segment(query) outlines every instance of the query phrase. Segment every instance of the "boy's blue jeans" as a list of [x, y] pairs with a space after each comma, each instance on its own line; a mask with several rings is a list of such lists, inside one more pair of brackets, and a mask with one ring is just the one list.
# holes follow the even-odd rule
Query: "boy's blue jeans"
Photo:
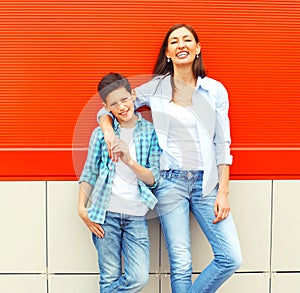
[[[105, 238], [99, 238], [93, 234], [93, 241], [98, 252], [98, 260], [100, 275], [100, 293], [127, 292], [133, 293], [141, 291], [143, 287], [147, 284], [149, 276], [150, 262], [150, 246], [148, 234], [148, 226], [145, 218], [116, 213], [107, 212], [105, 222], [102, 226], [105, 232]], [[121, 255], [123, 255], [124, 261], [124, 273], [122, 276], [122, 262]]]
[[[204, 293], [213, 293], [240, 267], [242, 259], [239, 242], [232, 216], [216, 224], [212, 223], [215, 217], [214, 212], [214, 203], [216, 198], [217, 190], [216, 188], [212, 194], [202, 197], [202, 187], [203, 171], [192, 171], [168, 170], [161, 173], [162, 176], [155, 193], [158, 199], [157, 209], [165, 239], [169, 257], [171, 274], [171, 285], [173, 293], [186, 293], [191, 292]], [[198, 277], [192, 286], [191, 276], [192, 270], [191, 248], [190, 245], [190, 233], [189, 212], [192, 212], [204, 233], [212, 248], [214, 254], [214, 258], [211, 262]]]

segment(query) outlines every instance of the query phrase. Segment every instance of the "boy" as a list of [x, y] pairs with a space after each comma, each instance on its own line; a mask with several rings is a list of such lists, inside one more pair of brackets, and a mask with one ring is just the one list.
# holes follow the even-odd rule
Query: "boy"
[[[78, 211], [81, 218], [93, 234], [93, 241], [97, 250], [100, 275], [100, 293], [123, 292], [139, 292], [145, 286], [148, 281], [150, 263], [148, 229], [145, 215], [149, 208], [153, 210], [157, 200], [149, 188], [155, 188], [160, 175], [159, 170], [160, 149], [153, 125], [141, 117], [140, 113], [134, 113], [134, 106], [135, 94], [131, 90], [128, 80], [118, 73], [110, 73], [101, 80], [98, 86], [99, 93], [105, 107], [109, 111], [115, 116], [113, 127], [116, 135], [110, 151], [114, 154], [118, 153], [120, 157], [120, 162], [114, 162], [109, 158], [104, 136], [99, 126], [93, 131], [90, 141], [87, 159], [79, 181], [80, 185]], [[124, 262], [124, 275], [122, 275], [121, 260], [121, 254], [123, 254]], [[86, 205], [91, 196], [91, 206], [87, 210]]]

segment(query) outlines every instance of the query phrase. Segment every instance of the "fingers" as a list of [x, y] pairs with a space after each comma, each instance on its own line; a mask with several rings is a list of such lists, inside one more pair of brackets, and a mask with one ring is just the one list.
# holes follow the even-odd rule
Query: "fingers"
[[115, 137], [111, 145], [112, 159], [113, 161], [118, 162], [122, 155], [123, 154], [128, 152], [128, 148], [126, 144], [120, 139], [117, 137]]
[[120, 158], [121, 153], [119, 152], [114, 152], [113, 150], [109, 150], [111, 151], [111, 156], [110, 156], [112, 161], [114, 162], [118, 162]]
[[119, 157], [114, 151], [113, 153], [113, 140], [108, 140], [110, 141], [106, 141], [106, 143], [108, 151], [109, 157], [113, 160], [111, 161], [117, 162]]
[[113, 162], [118, 162], [120, 157], [120, 153], [115, 151], [116, 143], [116, 142], [118, 138], [116, 137], [114, 137], [114, 139], [110, 141], [108, 150], [109, 152], [109, 156]]
[[115, 142], [118, 138], [119, 137], [116, 137], [114, 133], [111, 133], [109, 132], [105, 134], [104, 137], [108, 151], [109, 157], [113, 160], [111, 161], [117, 162], [119, 159], [119, 155], [113, 152], [113, 146]]
[[107, 143], [108, 154], [109, 152], [109, 157], [112, 158], [113, 157], [113, 153], [111, 147], [111, 143], [109, 143], [108, 145]]
[[227, 218], [230, 212], [230, 209], [228, 208], [222, 208], [216, 205], [215, 206], [215, 217], [216, 217], [213, 221], [214, 225], [215, 224]]
[[93, 222], [92, 221], [88, 227], [92, 233], [93, 233], [100, 238], [103, 238], [104, 236], [104, 231], [100, 224], [98, 224]]

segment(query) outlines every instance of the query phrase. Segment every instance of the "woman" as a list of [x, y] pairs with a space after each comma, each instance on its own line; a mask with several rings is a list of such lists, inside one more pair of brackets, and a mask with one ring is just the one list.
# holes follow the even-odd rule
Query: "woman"
[[[197, 292], [215, 292], [241, 265], [241, 255], [239, 241], [231, 214], [228, 200], [229, 186], [229, 171], [232, 160], [230, 153], [230, 132], [228, 114], [228, 98], [227, 91], [221, 83], [206, 76], [201, 54], [201, 48], [197, 34], [192, 27], [184, 24], [179, 24], [172, 27], [167, 33], [162, 44], [154, 70], [155, 77], [150, 81], [136, 89], [137, 99], [135, 104], [137, 108], [144, 105], [150, 106], [154, 125], [162, 151], [161, 158], [161, 179], [155, 192], [158, 200], [157, 208], [168, 252], [171, 272], [171, 285], [173, 293]], [[214, 259], [203, 271], [193, 283], [191, 282], [192, 264], [190, 246], [190, 239], [189, 214], [191, 210], [208, 240], [214, 253]], [[102, 114], [101, 123], [108, 144], [112, 135], [110, 119], [105, 119]]]

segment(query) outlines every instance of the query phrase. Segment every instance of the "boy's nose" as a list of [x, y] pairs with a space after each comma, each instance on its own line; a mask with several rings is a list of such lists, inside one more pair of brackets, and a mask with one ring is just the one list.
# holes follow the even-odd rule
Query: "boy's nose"
[[124, 110], [126, 108], [125, 104], [121, 102], [119, 105], [119, 110]]

